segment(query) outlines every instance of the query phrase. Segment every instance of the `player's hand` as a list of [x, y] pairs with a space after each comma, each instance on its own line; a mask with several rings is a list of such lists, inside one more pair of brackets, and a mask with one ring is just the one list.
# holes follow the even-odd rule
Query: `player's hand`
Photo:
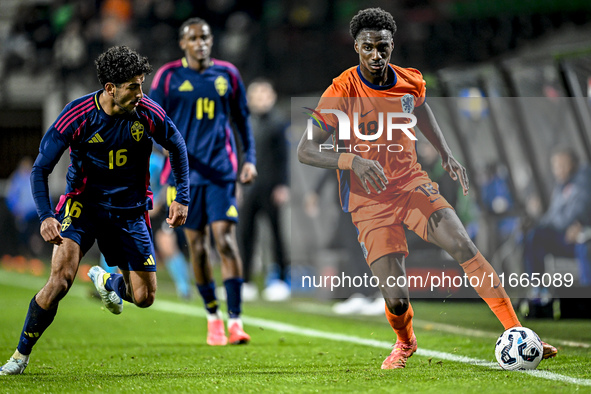
[[442, 158], [442, 165], [444, 169], [448, 172], [451, 178], [455, 181], [459, 181], [462, 187], [464, 196], [468, 195], [469, 187], [469, 181], [466, 170], [454, 157], [450, 155], [446, 158]]
[[251, 163], [247, 162], [245, 162], [242, 167], [242, 169], [240, 175], [240, 182], [244, 184], [246, 184], [250, 183], [254, 181], [258, 174], [255, 165]]
[[169, 216], [166, 221], [170, 228], [174, 228], [185, 224], [188, 212], [188, 207], [177, 202], [173, 201], [169, 208]]
[[382, 167], [378, 161], [365, 159], [358, 156], [356, 156], [352, 163], [352, 169], [357, 176], [361, 181], [362, 185], [367, 193], [371, 193], [368, 183], [379, 194], [386, 189], [388, 182], [387, 178], [385, 175]]
[[50, 217], [43, 221], [41, 225], [40, 232], [43, 238], [46, 242], [58, 245], [62, 244], [63, 240], [62, 236], [60, 235], [61, 225], [57, 219]]

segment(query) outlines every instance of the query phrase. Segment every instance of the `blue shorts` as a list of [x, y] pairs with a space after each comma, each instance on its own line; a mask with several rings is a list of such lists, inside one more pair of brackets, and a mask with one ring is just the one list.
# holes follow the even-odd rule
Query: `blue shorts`
[[191, 185], [190, 190], [190, 201], [187, 220], [184, 226], [194, 230], [202, 230], [209, 224], [213, 222], [222, 220], [234, 222], [238, 222], [238, 215], [235, 192], [236, 187], [234, 182], [227, 183], [200, 185]]
[[57, 218], [61, 224], [61, 236], [72, 240], [80, 245], [83, 255], [87, 253], [96, 240], [100, 250], [103, 254], [108, 265], [112, 267], [117, 266], [122, 270], [131, 271], [147, 271], [152, 272], [156, 271], [156, 267], [153, 236], [147, 211], [139, 210], [132, 212], [121, 213], [105, 210], [95, 206], [87, 206], [82, 202], [69, 197], [59, 209]]

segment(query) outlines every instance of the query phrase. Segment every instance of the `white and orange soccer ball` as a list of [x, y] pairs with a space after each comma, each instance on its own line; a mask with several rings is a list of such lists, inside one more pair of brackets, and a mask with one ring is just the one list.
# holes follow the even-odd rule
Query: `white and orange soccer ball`
[[532, 370], [536, 368], [542, 359], [543, 353], [543, 348], [541, 340], [535, 332], [528, 328], [522, 327], [517, 327], [506, 330], [498, 339], [495, 348], [495, 356], [502, 369], [509, 370]]

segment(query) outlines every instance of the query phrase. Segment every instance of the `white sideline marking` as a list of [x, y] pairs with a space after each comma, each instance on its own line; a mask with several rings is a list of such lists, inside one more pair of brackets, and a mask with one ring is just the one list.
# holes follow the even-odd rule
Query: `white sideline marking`
[[[431, 331], [432, 330], [446, 332], [454, 334], [465, 335], [469, 336], [496, 339], [499, 337], [499, 333], [488, 331], [461, 327], [448, 324], [435, 322], [413, 318], [413, 326], [419, 328]], [[295, 304], [296, 309], [303, 312], [309, 312], [325, 316], [335, 316], [330, 306], [320, 306], [316, 304], [306, 302]], [[591, 348], [591, 344], [583, 342], [565, 340], [563, 339], [545, 337], [544, 340], [554, 345], [585, 348]]]
[[[368, 346], [383, 349], [387, 349], [393, 347], [391, 342], [363, 338], [342, 334], [325, 332], [313, 329], [254, 317], [242, 316], [243, 323], [256, 326], [274, 331], [330, 340]], [[458, 362], [481, 366], [493, 369], [500, 369], [498, 364], [479, 359], [437, 351], [419, 348], [416, 353], [420, 356], [437, 358], [449, 361]], [[187, 315], [200, 316], [205, 316], [205, 313], [201, 307], [181, 304], [174, 302], [157, 300], [151, 307], [160, 311]], [[576, 378], [541, 370], [534, 370], [532, 371], [516, 371], [540, 378], [556, 381], [584, 386], [591, 386], [591, 379]]]
[[[325, 332], [317, 330], [254, 317], [242, 316], [242, 320], [247, 324], [253, 325], [274, 331], [294, 334], [373, 347], [383, 349], [387, 349], [393, 346], [391, 342], [368, 339], [342, 334]], [[432, 357], [454, 362], [459, 362], [496, 369], [501, 368], [495, 363], [464, 356], [455, 355], [448, 353], [419, 348], [416, 353], [418, 356]], [[149, 308], [164, 312], [205, 317], [204, 308], [168, 301], [158, 300]], [[0, 269], [0, 284], [5, 285], [37, 290], [45, 283], [46, 279], [19, 274], [17, 280], [11, 275]], [[541, 370], [531, 371], [514, 371], [549, 380], [584, 386], [591, 386], [591, 379], [575, 378]], [[78, 297], [86, 297], [86, 293], [80, 287], [74, 286], [78, 288], [74, 291], [70, 290], [69, 294]]]

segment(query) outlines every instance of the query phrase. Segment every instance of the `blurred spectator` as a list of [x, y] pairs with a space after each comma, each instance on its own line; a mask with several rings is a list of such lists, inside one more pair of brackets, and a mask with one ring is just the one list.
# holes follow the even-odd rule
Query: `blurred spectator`
[[[525, 270], [530, 274], [536, 274], [540, 276], [546, 272], [545, 265], [545, 256], [550, 255], [564, 257], [576, 257], [579, 267], [579, 280], [581, 284], [591, 284], [589, 270], [591, 266], [588, 250], [591, 240], [585, 240], [585, 226], [591, 226], [591, 168], [587, 166], [579, 167], [578, 158], [571, 148], [559, 148], [551, 155], [551, 167], [556, 183], [548, 210], [541, 218], [538, 225], [527, 234], [524, 247]], [[532, 288], [529, 298], [535, 302], [544, 305], [550, 303], [551, 295], [549, 289], [545, 287]]]
[[18, 166], [9, 178], [8, 183], [6, 199], [6, 203], [14, 218], [15, 228], [18, 234], [18, 250], [20, 254], [26, 257], [37, 257], [41, 254], [44, 244], [39, 232], [39, 223], [35, 203], [31, 192], [30, 179], [33, 162], [30, 157], [23, 157]]
[[496, 233], [497, 243], [501, 243], [509, 238], [519, 226], [519, 218], [515, 216], [509, 216], [514, 207], [514, 200], [511, 194], [508, 182], [508, 173], [505, 167], [496, 163], [492, 162], [487, 164], [485, 172], [485, 179], [481, 186], [482, 199], [485, 207], [488, 213], [493, 216], [496, 221]]
[[82, 27], [80, 21], [74, 20], [67, 25], [65, 30], [57, 39], [54, 46], [54, 61], [63, 79], [67, 79], [71, 76], [75, 78], [80, 74], [82, 69], [87, 63], [89, 59], [85, 40], [82, 34]]
[[49, 50], [53, 44], [54, 36], [51, 26], [49, 14], [49, 6], [40, 4], [20, 4], [15, 19], [8, 37], [4, 42], [0, 51], [2, 62], [3, 73], [0, 69], [0, 78], [4, 72], [8, 73], [16, 69], [23, 69], [28, 72], [35, 72], [39, 67], [43, 67], [51, 63], [50, 59], [45, 59], [45, 55], [51, 54]]
[[281, 219], [281, 208], [289, 201], [288, 174], [288, 142], [286, 137], [287, 121], [276, 107], [277, 95], [271, 82], [265, 79], [256, 79], [247, 88], [247, 99], [256, 147], [259, 175], [254, 185], [243, 185], [240, 211], [241, 219], [239, 223], [239, 244], [243, 258], [244, 276], [243, 295], [245, 300], [257, 298], [257, 288], [252, 284], [253, 256], [257, 233], [257, 223], [261, 215], [265, 215], [269, 220], [273, 241], [274, 267], [268, 267], [268, 282], [263, 294], [264, 298], [270, 301], [281, 301], [290, 297], [290, 286], [289, 263], [285, 250]]

